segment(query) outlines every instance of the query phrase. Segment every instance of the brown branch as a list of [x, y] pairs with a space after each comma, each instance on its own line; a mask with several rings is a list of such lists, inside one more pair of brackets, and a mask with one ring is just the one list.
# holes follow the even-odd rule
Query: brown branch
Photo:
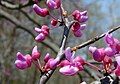
[[[27, 25], [21, 24], [21, 22], [15, 18], [15, 17], [10, 14], [4, 11], [2, 9], [0, 9], [0, 16], [4, 17], [6, 19], [13, 23], [14, 25], [16, 25], [17, 27], [29, 33], [32, 37], [35, 38], [35, 36], [34, 33], [31, 31], [29, 29], [31, 28], [28, 28], [28, 26], [26, 26]], [[48, 46], [50, 49], [52, 49], [54, 52], [57, 53], [59, 49], [58, 46], [54, 44], [54, 43], [48, 40], [47, 38], [44, 42], [42, 42], [44, 45]], [[28, 29], [27, 29], [28, 28]]]
[[97, 36], [83, 43], [72, 48], [72, 51], [77, 51], [75, 50], [80, 49], [94, 43], [102, 38], [107, 34], [105, 33], [111, 33], [119, 29], [120, 29], [120, 26], [113, 28], [107, 32], [102, 34], [99, 36]]

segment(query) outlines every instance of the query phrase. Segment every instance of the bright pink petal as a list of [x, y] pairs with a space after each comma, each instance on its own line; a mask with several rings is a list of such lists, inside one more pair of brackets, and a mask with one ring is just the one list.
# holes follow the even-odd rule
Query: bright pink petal
[[70, 65], [70, 62], [68, 60], [64, 60], [60, 62], [59, 66], [62, 67], [67, 66], [65, 65]]
[[17, 58], [18, 60], [22, 60], [25, 61], [24, 55], [22, 53], [18, 52], [17, 54]]
[[120, 66], [120, 54], [116, 54], [115, 56], [115, 60], [116, 60], [118, 65]]
[[19, 69], [24, 69], [28, 67], [28, 65], [26, 61], [24, 61], [16, 60], [15, 62], [15, 66]]
[[115, 68], [115, 72], [116, 76], [120, 76], [120, 66], [117, 66], [116, 70]]
[[67, 47], [65, 51], [65, 55], [67, 60], [70, 61], [72, 60], [72, 55], [71, 48], [69, 47]]
[[79, 70], [77, 67], [75, 67], [68, 65], [69, 66], [65, 66], [61, 68], [60, 68], [59, 72], [63, 74], [63, 75], [67, 75], [71, 76], [76, 74]]
[[41, 42], [45, 39], [45, 35], [42, 33], [40, 33], [35, 39], [36, 41]]
[[105, 39], [106, 43], [110, 44], [111, 45], [115, 44], [114, 43], [114, 39], [112, 35], [113, 34], [108, 34], [108, 32], [105, 36]]
[[35, 60], [39, 59], [40, 58], [40, 54], [37, 49], [37, 46], [35, 46], [32, 51], [32, 59]]
[[114, 56], [116, 52], [115, 50], [110, 47], [106, 47], [108, 48], [105, 48], [105, 54], [110, 57]]
[[40, 28], [36, 27], [35, 26], [35, 30], [37, 33], [41, 33], [42, 31]]
[[48, 53], [47, 53], [44, 58], [45, 63], [49, 62], [48, 61], [51, 57], [52, 56]]

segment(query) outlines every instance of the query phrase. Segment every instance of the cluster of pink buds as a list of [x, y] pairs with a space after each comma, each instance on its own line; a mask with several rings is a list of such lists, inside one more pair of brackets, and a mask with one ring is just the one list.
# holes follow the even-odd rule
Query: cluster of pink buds
[[78, 21], [74, 23], [72, 27], [72, 30], [75, 36], [77, 37], [81, 37], [82, 35], [81, 29], [82, 30], [84, 30], [86, 28], [86, 24], [80, 24], [86, 22], [88, 20], [87, 11], [80, 12], [79, 10], [75, 10], [72, 14], [73, 17], [75, 21]]
[[35, 46], [32, 51], [32, 52], [31, 56], [30, 54], [24, 55], [22, 53], [18, 52], [17, 54], [17, 58], [15, 62], [16, 67], [20, 69], [25, 69], [30, 67], [33, 61], [38, 61], [36, 60], [40, 58], [40, 52], [38, 52], [37, 47], [38, 46]]
[[[112, 36], [112, 35], [107, 33], [105, 37], [105, 42], [106, 42], [108, 46], [105, 48], [101, 48], [97, 49], [96, 47], [89, 47], [89, 51], [92, 53], [94, 60], [99, 62], [103, 62], [105, 71], [108, 73], [110, 73], [114, 71], [116, 72], [114, 73], [118, 76], [120, 76], [120, 41]], [[116, 61], [115, 64], [117, 61], [117, 66], [114, 67], [114, 69], [111, 69], [112, 61], [112, 57], [114, 57]]]
[[35, 27], [35, 31], [38, 33], [39, 33], [37, 37], [34, 39], [39, 42], [40, 42], [44, 40], [49, 34], [49, 30], [48, 26], [44, 25], [40, 28], [42, 29]]
[[34, 64], [35, 64], [36, 67], [41, 71], [47, 72], [48, 71], [55, 68], [58, 64], [59, 61], [56, 59], [52, 58], [50, 54], [48, 53], [46, 54], [44, 58], [44, 63], [45, 61], [43, 68], [41, 65], [39, 59], [41, 55], [39, 51], [38, 53], [37, 46], [35, 46], [32, 51], [32, 52], [31, 56], [30, 54], [24, 55], [19, 52], [17, 54], [17, 58], [15, 62], [15, 64], [17, 68], [22, 70], [27, 68], [31, 67], [32, 62]]
[[85, 61], [79, 56], [75, 57], [74, 53], [73, 51], [73, 54], [71, 50], [69, 46], [67, 49], [66, 47], [65, 53], [66, 59], [62, 61], [61, 62], [59, 65], [61, 67], [59, 71], [61, 71], [59, 72], [65, 75], [76, 75], [74, 74], [78, 73], [78, 71], [82, 71], [83, 70], [83, 66], [85, 63]]

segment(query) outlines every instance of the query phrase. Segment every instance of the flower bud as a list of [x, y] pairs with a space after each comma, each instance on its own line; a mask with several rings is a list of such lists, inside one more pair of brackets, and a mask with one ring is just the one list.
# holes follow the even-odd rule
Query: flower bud
[[58, 9], [59, 8], [61, 4], [61, 0], [47, 0], [47, 3], [46, 1], [47, 6], [51, 9]]
[[32, 59], [35, 60], [39, 59], [40, 58], [40, 54], [37, 49], [37, 46], [35, 46], [32, 51]]
[[35, 38], [36, 41], [41, 42], [45, 39], [45, 34], [41, 33]]
[[52, 19], [51, 22], [52, 25], [55, 26], [57, 25], [58, 21], [54, 19]]
[[34, 11], [39, 15], [43, 17], [47, 16], [48, 14], [49, 16], [49, 12], [47, 8], [41, 8], [36, 4], [34, 4], [33, 7]]

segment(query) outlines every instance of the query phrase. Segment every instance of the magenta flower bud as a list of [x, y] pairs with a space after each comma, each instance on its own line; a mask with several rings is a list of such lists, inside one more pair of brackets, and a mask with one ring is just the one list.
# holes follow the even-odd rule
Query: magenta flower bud
[[17, 60], [15, 62], [15, 66], [19, 69], [25, 69], [31, 66], [31, 59], [32, 59], [30, 55], [24, 55], [26, 56], [22, 55], [19, 51], [17, 54]]
[[61, 0], [47, 0], [47, 3], [46, 1], [47, 6], [51, 9], [58, 9], [59, 8], [61, 4]]
[[80, 29], [80, 23], [76, 22], [72, 25], [72, 31], [75, 32]]
[[75, 10], [72, 14], [72, 15], [74, 18], [74, 20], [78, 20], [77, 21], [82, 23], [87, 21], [88, 20], [87, 11], [80, 12], [79, 10]]
[[81, 24], [80, 29], [80, 30], [84, 30], [86, 28], [86, 24]]
[[79, 18], [79, 22], [81, 22], [82, 23], [87, 21], [88, 20], [88, 16], [81, 16], [81, 18]]
[[49, 27], [45, 25], [44, 24], [41, 28], [42, 32], [45, 36], [48, 36], [49, 32]]
[[39, 51], [38, 53], [37, 46], [35, 46], [32, 51], [32, 59], [35, 60], [39, 59], [41, 54], [40, 53]]
[[72, 57], [72, 52], [70, 47], [67, 47], [65, 51], [65, 55], [67, 60], [69, 61], [73, 60]]
[[45, 34], [41, 33], [35, 38], [36, 41], [41, 42], [45, 39]]
[[48, 53], [47, 53], [44, 58], [44, 62], [47, 63], [50, 58], [51, 60], [51, 55]]
[[38, 33], [42, 33], [42, 30], [40, 28], [36, 27], [35, 26], [35, 31]]
[[115, 50], [110, 47], [106, 47], [108, 48], [105, 48], [105, 54], [110, 57], [114, 56], [116, 52]]
[[61, 74], [71, 76], [76, 74], [79, 70], [78, 68], [73, 66], [68, 65], [66, 66], [65, 66], [61, 68], [60, 69], [59, 71]]
[[106, 43], [110, 44], [111, 45], [115, 44], [114, 43], [114, 39], [112, 35], [113, 34], [108, 34], [108, 32], [105, 36], [105, 39]]
[[57, 67], [59, 60], [55, 59], [53, 60], [51, 60], [50, 63], [50, 68], [53, 69], [56, 67]]
[[49, 12], [47, 8], [41, 8], [36, 4], [34, 4], [33, 7], [34, 11], [39, 15], [43, 17], [47, 16], [48, 14], [49, 16]]
[[117, 66], [116, 70], [115, 68], [115, 72], [116, 76], [120, 76], [120, 66]]
[[73, 32], [76, 37], [81, 37], [82, 35], [82, 33], [80, 29], [76, 30], [78, 31]]
[[57, 25], [58, 21], [54, 19], [52, 19], [51, 22], [52, 25], [55, 26]]
[[118, 65], [120, 66], [120, 54], [116, 54], [115, 57], [115, 59]]
[[104, 59], [105, 56], [105, 52], [103, 48], [98, 49], [95, 47], [89, 47], [89, 51], [92, 53], [94, 60], [100, 62]]

